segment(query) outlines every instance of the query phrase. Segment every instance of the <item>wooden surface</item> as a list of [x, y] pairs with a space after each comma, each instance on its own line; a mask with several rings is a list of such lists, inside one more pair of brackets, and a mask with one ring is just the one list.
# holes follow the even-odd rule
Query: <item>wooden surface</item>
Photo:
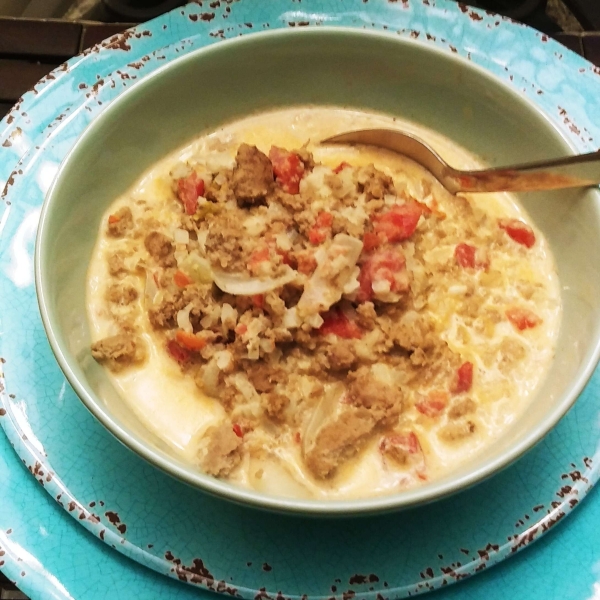
[[7, 18], [0, 17], [0, 119], [8, 112], [14, 103], [40, 79], [69, 58], [113, 35], [120, 32], [133, 25], [124, 23], [109, 24], [90, 22], [71, 22], [55, 20], [46, 20]]
[[8, 18], [2, 18], [0, 22], [0, 55], [48, 56], [68, 58], [78, 53], [80, 41], [82, 25], [74, 22], [60, 21], [50, 21]]
[[564, 0], [565, 3], [575, 16], [587, 30], [597, 31], [600, 30], [600, 0]]
[[17, 587], [13, 584], [0, 572], [0, 600], [28, 600], [28, 597], [17, 589]]

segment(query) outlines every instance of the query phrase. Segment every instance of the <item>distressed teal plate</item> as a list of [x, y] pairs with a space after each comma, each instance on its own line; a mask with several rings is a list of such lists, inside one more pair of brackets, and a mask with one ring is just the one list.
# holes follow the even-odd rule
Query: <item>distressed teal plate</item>
[[[575, 508], [598, 479], [599, 376], [597, 371], [575, 406], [547, 438], [511, 468], [471, 490], [424, 508], [392, 515], [354, 520], [316, 521], [261, 513], [212, 499], [160, 473], [115, 441], [82, 406], [54, 361], [40, 321], [33, 284], [32, 253], [38, 216], [43, 197], [59, 164], [87, 123], [128, 85], [177, 56], [225, 38], [257, 31], [305, 24], [362, 27], [413, 37], [470, 59], [534, 100], [579, 151], [596, 149], [600, 133], [600, 78], [593, 66], [538, 33], [502, 19], [439, 0], [400, 1], [243, 0], [239, 2], [198, 2], [106, 42], [104, 47], [74, 59], [38, 85], [0, 125], [0, 181], [5, 182], [0, 220], [0, 353], [3, 369], [0, 422], [7, 436], [0, 441], [0, 567], [34, 598], [183, 598], [202, 595], [206, 589], [246, 598], [396, 598], [442, 587], [483, 570], [529, 545]], [[600, 561], [600, 497], [595, 493], [561, 530], [519, 557], [442, 594], [464, 598], [587, 598], [600, 593], [596, 561]]]

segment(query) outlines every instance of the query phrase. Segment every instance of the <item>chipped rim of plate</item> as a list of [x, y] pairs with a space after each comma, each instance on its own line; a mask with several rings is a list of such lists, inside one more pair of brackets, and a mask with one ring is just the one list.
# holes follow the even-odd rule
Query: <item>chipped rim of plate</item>
[[[83, 403], [102, 425], [126, 446], [158, 468], [198, 489], [239, 504], [282, 513], [329, 517], [334, 516], [366, 515], [404, 509], [435, 501], [466, 489], [488, 478], [514, 462], [542, 439], [559, 421], [573, 405], [600, 361], [600, 338], [596, 343], [588, 359], [560, 403], [509, 451], [487, 461], [459, 477], [443, 480], [398, 493], [353, 500], [315, 500], [280, 497], [254, 491], [211, 477], [190, 466], [175, 464], [168, 454], [153, 448], [125, 428], [118, 425], [90, 388], [82, 383], [71, 367], [74, 357], [69, 357], [57, 340], [54, 332], [58, 327], [48, 310], [45, 293], [44, 260], [43, 246], [45, 242], [46, 220], [52, 205], [53, 193], [66, 166], [76, 154], [82, 141], [103, 126], [104, 120], [132, 96], [143, 91], [144, 87], [150, 85], [154, 78], [182, 63], [198, 60], [199, 56], [219, 50], [224, 45], [241, 45], [257, 43], [263, 37], [304, 35], [343, 34], [361, 35], [391, 39], [400, 44], [420, 45], [425, 52], [438, 53], [479, 72], [481, 76], [495, 80], [496, 84], [506, 88], [507, 84], [487, 69], [456, 54], [450, 54], [439, 48], [422, 41], [398, 36], [393, 33], [360, 29], [343, 26], [321, 26], [317, 28], [275, 30], [261, 32], [222, 41], [195, 50], [169, 61], [117, 96], [82, 132], [63, 160], [55, 179], [43, 203], [35, 249], [35, 282], [39, 307], [44, 327], [53, 352], [61, 369]], [[543, 116], [548, 124], [574, 149], [574, 144], [555, 125], [548, 114], [528, 97], [521, 98]]]

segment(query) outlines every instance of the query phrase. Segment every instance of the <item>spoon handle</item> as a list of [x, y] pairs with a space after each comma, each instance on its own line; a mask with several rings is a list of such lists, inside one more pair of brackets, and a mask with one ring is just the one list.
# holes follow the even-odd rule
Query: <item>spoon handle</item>
[[431, 148], [425, 143], [412, 135], [390, 129], [371, 129], [345, 133], [323, 140], [324, 143], [362, 144], [375, 146], [396, 152], [413, 160], [431, 172], [442, 185], [452, 193], [463, 192], [529, 191], [540, 190], [548, 190], [572, 187], [585, 187], [600, 184], [600, 151], [545, 161], [483, 170], [465, 171], [452, 168]]
[[[456, 191], [469, 192], [524, 191], [548, 190], [575, 187], [585, 187], [600, 184], [600, 151], [552, 160], [512, 166], [475, 171], [459, 171], [449, 167], [444, 175], [447, 180], [451, 181]], [[445, 187], [449, 187], [442, 181]]]

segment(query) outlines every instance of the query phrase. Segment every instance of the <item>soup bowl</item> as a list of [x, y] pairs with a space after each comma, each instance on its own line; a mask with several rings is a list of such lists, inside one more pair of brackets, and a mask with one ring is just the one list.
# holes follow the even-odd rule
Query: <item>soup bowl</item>
[[184, 461], [146, 427], [116, 391], [103, 368], [92, 359], [86, 307], [86, 274], [102, 217], [110, 203], [132, 185], [144, 171], [160, 159], [202, 133], [236, 119], [267, 110], [292, 106], [323, 105], [366, 110], [397, 116], [441, 134], [492, 165], [513, 164], [575, 153], [559, 126], [537, 106], [498, 79], [463, 58], [418, 41], [386, 34], [339, 28], [310, 28], [255, 34], [211, 46], [172, 61], [120, 95], [85, 130], [61, 166], [43, 206], [36, 247], [35, 277], [40, 309], [47, 335], [61, 369], [89, 411], [123, 444], [160, 469], [198, 489], [241, 504], [281, 512], [323, 516], [363, 514], [400, 509], [432, 501], [464, 489], [503, 469], [538, 442], [560, 419], [573, 404], [598, 362], [600, 333], [600, 198], [596, 190], [571, 190], [523, 194], [518, 197], [537, 227], [543, 232], [553, 250], [561, 286], [563, 312], [556, 352], [550, 371], [519, 419], [474, 459], [437, 480], [407, 491], [364, 499], [327, 501], [277, 497], [249, 490], [209, 476]]

